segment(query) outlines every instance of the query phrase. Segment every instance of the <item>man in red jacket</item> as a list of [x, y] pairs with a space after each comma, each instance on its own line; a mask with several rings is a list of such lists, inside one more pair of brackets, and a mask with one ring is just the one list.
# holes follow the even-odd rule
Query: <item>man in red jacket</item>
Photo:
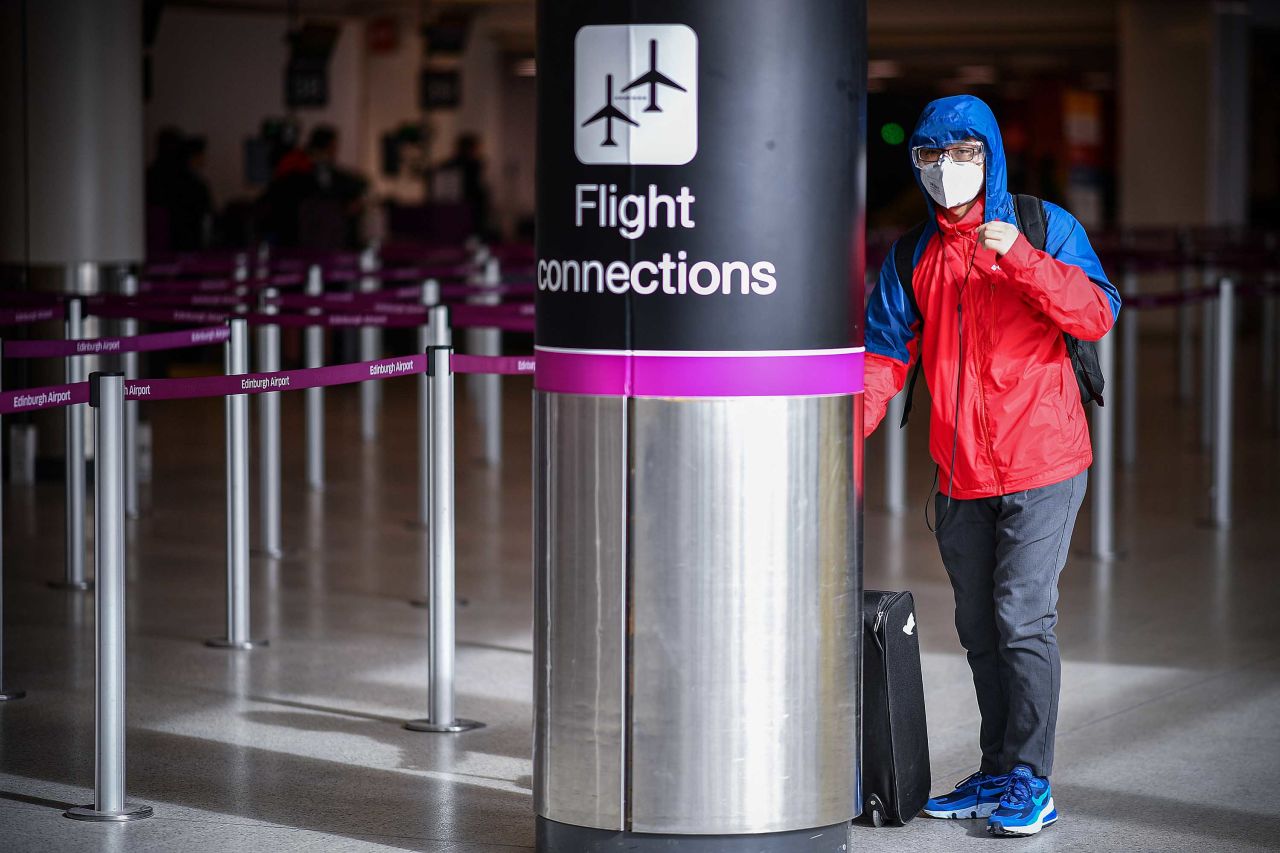
[[1062, 208], [1045, 202], [1045, 249], [1037, 249], [1018, 231], [998, 124], [986, 103], [968, 95], [935, 100], [925, 109], [910, 141], [913, 165], [931, 215], [913, 248], [909, 280], [904, 282], [891, 251], [867, 307], [864, 431], [869, 435], [883, 418], [889, 399], [901, 391], [911, 364], [920, 358], [932, 398], [930, 452], [938, 467], [939, 491], [935, 498], [936, 537], [955, 595], [957, 630], [972, 670], [981, 716], [979, 769], [946, 794], [929, 800], [924, 813], [932, 817], [987, 818], [989, 831], [1003, 835], [1032, 835], [1057, 820], [1050, 784], [1061, 669], [1055, 634], [1057, 589], [1092, 459], [1088, 425], [1063, 333], [1082, 340], [1101, 339], [1115, 322], [1121, 303], [1079, 223]]

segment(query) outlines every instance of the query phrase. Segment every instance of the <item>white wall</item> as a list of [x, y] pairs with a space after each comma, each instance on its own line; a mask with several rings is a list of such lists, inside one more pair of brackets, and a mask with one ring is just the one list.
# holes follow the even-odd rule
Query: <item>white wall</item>
[[[257, 134], [262, 118], [285, 115], [284, 72], [288, 57], [286, 16], [177, 8], [165, 8], [152, 54], [153, 94], [145, 109], [148, 155], [152, 153], [156, 129], [174, 124], [186, 132], [207, 137], [206, 172], [217, 206], [233, 198], [260, 191], [243, 180], [243, 145], [246, 138]], [[324, 122], [339, 128], [339, 161], [353, 168], [364, 170], [366, 137], [362, 130], [364, 62], [363, 24], [355, 19], [340, 20], [341, 30], [329, 66], [330, 103], [323, 109], [297, 110], [305, 134], [313, 125]]]

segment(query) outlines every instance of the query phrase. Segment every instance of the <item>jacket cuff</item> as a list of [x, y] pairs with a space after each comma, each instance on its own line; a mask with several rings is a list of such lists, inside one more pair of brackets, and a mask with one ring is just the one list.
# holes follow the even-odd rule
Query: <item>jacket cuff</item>
[[1010, 271], [1018, 272], [1026, 269], [1033, 259], [1036, 251], [1024, 234], [1019, 234], [1009, 251], [999, 258], [998, 262], [1003, 269], [1007, 266]]

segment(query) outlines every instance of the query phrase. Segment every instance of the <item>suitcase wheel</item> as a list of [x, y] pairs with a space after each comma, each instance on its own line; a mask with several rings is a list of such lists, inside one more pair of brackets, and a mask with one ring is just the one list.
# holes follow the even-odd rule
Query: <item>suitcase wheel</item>
[[883, 804], [877, 795], [873, 794], [868, 797], [866, 804], [865, 812], [873, 827], [878, 828], [883, 827], [885, 820], [885, 809]]

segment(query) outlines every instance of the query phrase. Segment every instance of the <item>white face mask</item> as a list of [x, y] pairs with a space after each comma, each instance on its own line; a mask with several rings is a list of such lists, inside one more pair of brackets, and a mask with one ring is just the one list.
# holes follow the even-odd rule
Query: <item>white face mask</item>
[[946, 208], [952, 208], [972, 201], [978, 194], [984, 182], [984, 164], [972, 162], [961, 163], [953, 162], [944, 157], [940, 162], [928, 166], [921, 170], [922, 182], [932, 198], [939, 204]]

